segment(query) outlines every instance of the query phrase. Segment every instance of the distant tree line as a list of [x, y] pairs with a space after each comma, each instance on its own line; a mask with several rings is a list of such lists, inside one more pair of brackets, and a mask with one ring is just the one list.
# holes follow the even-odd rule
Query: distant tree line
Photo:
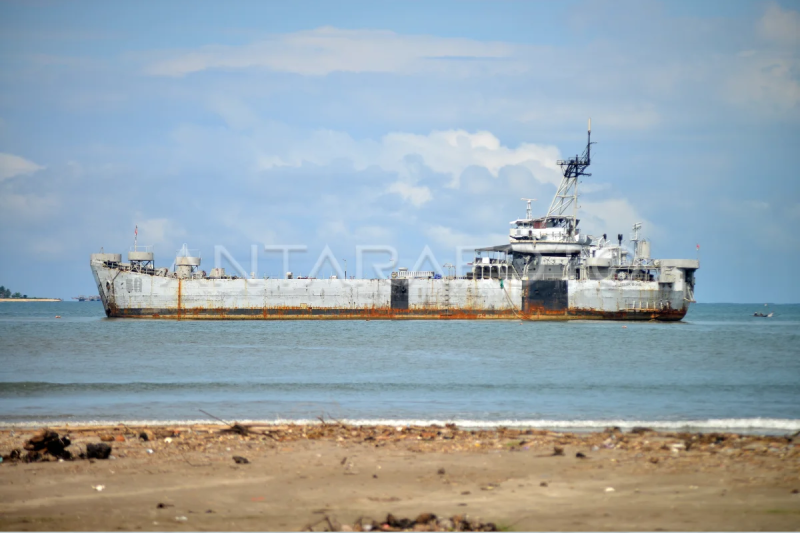
[[18, 292], [15, 292], [12, 294], [11, 290], [4, 287], [5, 286], [0, 286], [0, 298], [11, 298], [26, 299], [29, 297], [26, 295], [24, 295]]

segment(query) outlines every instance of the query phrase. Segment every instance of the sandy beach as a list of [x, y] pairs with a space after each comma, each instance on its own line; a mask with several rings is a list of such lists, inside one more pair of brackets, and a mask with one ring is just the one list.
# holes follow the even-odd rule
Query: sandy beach
[[[455, 516], [495, 525], [502, 530], [797, 530], [800, 526], [800, 446], [790, 438], [712, 434], [658, 433], [642, 429], [635, 432], [562, 433], [540, 430], [467, 431], [453, 427], [355, 427], [328, 422], [324, 424], [246, 427], [244, 431], [232, 431], [225, 425], [142, 427], [51, 427], [73, 441], [67, 449], [77, 456], [91, 443], [107, 442], [112, 448], [110, 459], [80, 459], [61, 461], [45, 454], [45, 461], [26, 463], [9, 455], [16, 448], [25, 456], [24, 446], [37, 429], [0, 431], [0, 451], [6, 457], [0, 467], [0, 528], [6, 530], [321, 530], [383, 523], [388, 513], [413, 520], [422, 513], [433, 513], [441, 520]], [[437, 522], [415, 526], [417, 530], [430, 529]], [[248, 463], [236, 463], [234, 456], [246, 458]]]

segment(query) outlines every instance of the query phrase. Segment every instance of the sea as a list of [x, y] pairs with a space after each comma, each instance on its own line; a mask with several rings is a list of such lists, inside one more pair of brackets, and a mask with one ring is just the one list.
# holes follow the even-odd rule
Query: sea
[[[586, 431], [615, 426], [625, 429], [639, 425], [662, 430], [719, 431], [784, 435], [800, 431], [800, 305], [695, 304], [683, 321], [677, 323], [596, 321], [544, 322], [494, 321], [220, 321], [107, 319], [99, 302], [0, 303], [0, 427], [39, 426], [52, 424], [163, 423], [214, 421], [270, 423], [340, 421], [356, 424], [454, 424], [468, 428], [510, 427]], [[754, 318], [754, 312], [774, 312], [773, 318]]]

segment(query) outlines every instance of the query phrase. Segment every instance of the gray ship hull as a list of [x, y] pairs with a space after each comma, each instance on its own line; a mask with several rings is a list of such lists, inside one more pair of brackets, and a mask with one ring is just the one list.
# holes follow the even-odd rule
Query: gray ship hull
[[173, 276], [127, 270], [92, 258], [91, 267], [107, 316], [120, 318], [293, 320], [324, 319], [509, 319], [542, 320], [607, 319], [618, 320], [680, 320], [686, 315], [691, 297], [691, 287], [679, 276], [671, 278], [669, 283], [655, 281], [596, 279], [366, 279], [351, 280], [331, 279], [241, 279], [179, 278]]

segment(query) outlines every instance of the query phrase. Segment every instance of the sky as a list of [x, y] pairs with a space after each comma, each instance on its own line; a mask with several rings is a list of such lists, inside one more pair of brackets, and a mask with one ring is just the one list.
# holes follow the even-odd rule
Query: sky
[[[30, 296], [69, 297], [97, 293], [89, 268], [90, 252], [128, 252], [138, 226], [138, 244], [154, 246], [157, 266], [169, 266], [183, 243], [202, 254], [204, 270], [213, 267], [215, 250], [223, 249], [249, 273], [252, 245], [256, 245], [257, 276], [283, 276], [283, 256], [264, 247], [305, 246], [306, 252], [290, 254], [289, 270], [307, 275], [324, 252], [329, 259], [319, 277], [345, 266], [354, 274], [358, 245], [397, 250], [398, 266], [430, 269], [458, 261], [457, 249], [507, 243], [509, 222], [525, 214], [524, 198], [535, 198], [534, 214], [544, 215], [561, 178], [556, 160], [578, 154], [585, 147], [587, 119], [592, 118], [592, 164], [580, 187], [580, 219], [584, 234], [629, 235], [634, 222], [641, 222], [655, 258], [695, 258], [701, 245], [696, 297], [699, 302], [800, 302], [800, 177], [795, 160], [800, 148], [800, 1], [617, 1], [249, 2], [174, 1], [161, 3], [8, 1], [0, 3], [0, 284]], [[386, 262], [390, 255], [373, 251], [367, 262]]]

